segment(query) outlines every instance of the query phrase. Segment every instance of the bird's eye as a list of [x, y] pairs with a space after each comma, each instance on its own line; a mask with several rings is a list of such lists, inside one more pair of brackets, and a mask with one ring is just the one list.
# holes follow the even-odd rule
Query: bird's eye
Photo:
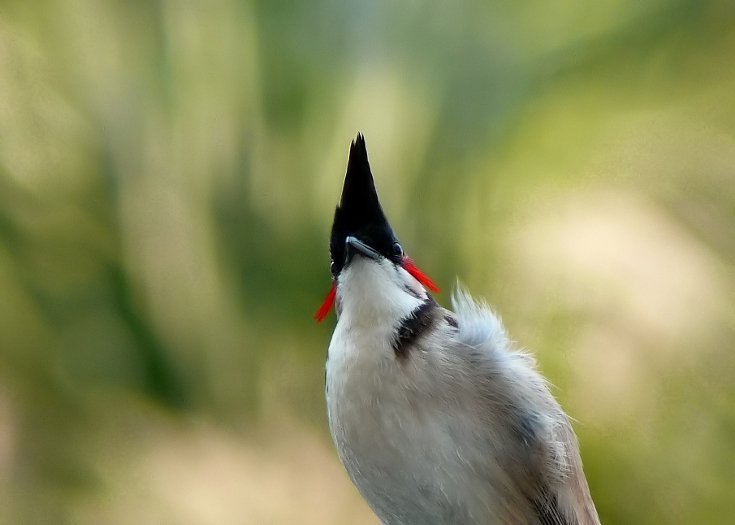
[[401, 246], [398, 242], [394, 242], [392, 246], [393, 255], [397, 257], [399, 257], [403, 256], [403, 250]]
[[333, 276], [335, 275], [336, 271], [336, 266], [334, 261], [331, 261], [330, 264], [330, 271]]

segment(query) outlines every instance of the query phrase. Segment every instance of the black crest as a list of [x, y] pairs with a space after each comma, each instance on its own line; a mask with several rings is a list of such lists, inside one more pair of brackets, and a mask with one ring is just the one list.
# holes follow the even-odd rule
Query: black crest
[[345, 241], [347, 236], [353, 236], [387, 258], [393, 259], [395, 255], [393, 245], [397, 240], [383, 211], [378, 197], [370, 167], [364, 137], [358, 133], [350, 148], [349, 159], [340, 202], [335, 211], [330, 241], [330, 250], [333, 275], [338, 275], [344, 266], [345, 256]]

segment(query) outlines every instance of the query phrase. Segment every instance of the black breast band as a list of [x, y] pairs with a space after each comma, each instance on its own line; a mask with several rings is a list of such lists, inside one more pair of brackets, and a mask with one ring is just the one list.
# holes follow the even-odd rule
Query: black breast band
[[422, 334], [433, 325], [436, 315], [435, 309], [439, 307], [433, 298], [429, 296], [426, 300], [422, 303], [407, 316], [403, 318], [395, 336], [393, 347], [397, 357], [407, 359], [411, 347]]

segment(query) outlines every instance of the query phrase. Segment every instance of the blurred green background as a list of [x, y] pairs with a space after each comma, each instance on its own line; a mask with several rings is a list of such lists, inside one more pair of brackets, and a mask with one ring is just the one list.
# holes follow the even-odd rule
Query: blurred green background
[[445, 306], [456, 276], [499, 311], [518, 345], [532, 349], [566, 410], [575, 418], [591, 489], [604, 524], [730, 524], [735, 510], [735, 2], [691, 0], [569, 2], [259, 1], [4, 0], [0, 5], [0, 524], [377, 524], [342, 470], [331, 447], [323, 400], [323, 364], [334, 317], [317, 326], [311, 318], [329, 287], [327, 241], [351, 140], [358, 130], [364, 132], [383, 205], [407, 251], [444, 289], [436, 298]]

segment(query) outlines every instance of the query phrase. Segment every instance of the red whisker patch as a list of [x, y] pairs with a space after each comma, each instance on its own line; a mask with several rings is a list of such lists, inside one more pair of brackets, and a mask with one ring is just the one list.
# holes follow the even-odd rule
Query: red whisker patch
[[404, 256], [402, 263], [403, 267], [415, 278], [421, 283], [429, 289], [435, 292], [439, 292], [439, 289], [432, 279], [427, 276], [423, 271], [419, 269], [416, 265], [408, 256]]
[[316, 313], [314, 317], [319, 323], [324, 320], [334, 305], [336, 293], [336, 286], [333, 280], [331, 287], [323, 303], [320, 307]]

